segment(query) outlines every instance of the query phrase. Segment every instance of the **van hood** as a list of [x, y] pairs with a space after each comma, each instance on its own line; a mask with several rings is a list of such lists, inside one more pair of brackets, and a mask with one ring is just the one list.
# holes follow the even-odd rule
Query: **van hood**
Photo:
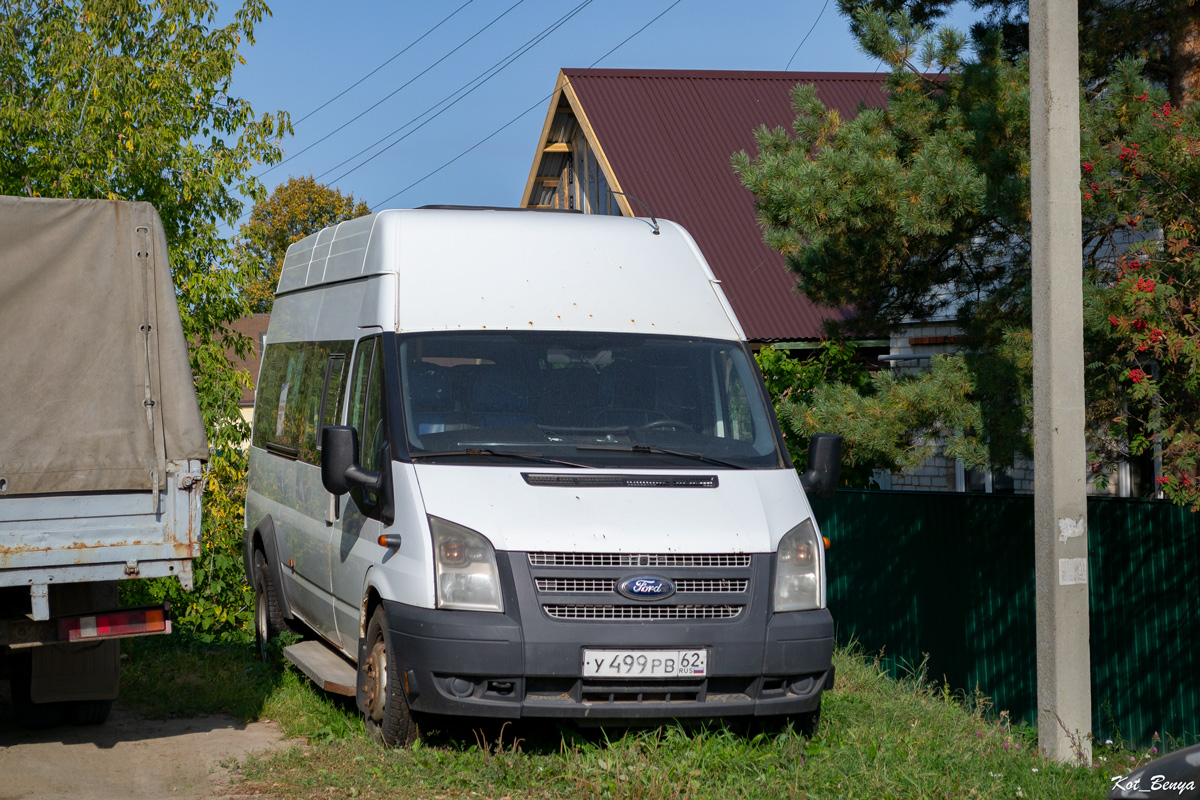
[[[415, 470], [426, 512], [482, 533], [500, 551], [521, 551], [657, 553], [774, 552], [782, 535], [812, 514], [795, 470], [582, 470], [419, 464]], [[602, 476], [716, 478], [716, 487], [531, 485], [525, 477], [548, 475], [592, 479]]]

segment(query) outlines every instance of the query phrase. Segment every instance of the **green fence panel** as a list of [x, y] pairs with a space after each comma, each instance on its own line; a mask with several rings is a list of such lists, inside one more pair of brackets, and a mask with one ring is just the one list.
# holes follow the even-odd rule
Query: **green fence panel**
[[1147, 744], [1155, 731], [1192, 740], [1200, 733], [1200, 593], [1200, 536], [1198, 530], [1199, 515], [1163, 502], [1099, 499], [1089, 501], [1089, 572], [1091, 612], [1091, 644], [1094, 723], [1103, 738], [1121, 736], [1137, 744]]
[[[968, 693], [979, 692], [990, 698], [997, 713], [1007, 711], [1014, 721], [1036, 722], [1036, 634], [1032, 496], [846, 490], [813, 504], [823, 534], [832, 540], [828, 558], [829, 605], [842, 643], [857, 641], [868, 654], [879, 654], [893, 674], [914, 670], [924, 661], [928, 677]], [[1088, 499], [1093, 703], [1093, 731], [1098, 739], [1121, 737], [1140, 746], [1149, 743], [1155, 731], [1189, 739], [1200, 732], [1200, 659], [1193, 645], [1200, 642], [1200, 547], [1196, 514], [1161, 502], [1094, 498]]]

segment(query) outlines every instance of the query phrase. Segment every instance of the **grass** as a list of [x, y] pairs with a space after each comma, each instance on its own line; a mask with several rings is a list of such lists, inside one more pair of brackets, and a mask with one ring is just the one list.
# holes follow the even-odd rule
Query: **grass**
[[949, 694], [917, 674], [896, 682], [876, 662], [845, 650], [836, 653], [837, 687], [825, 696], [821, 726], [813, 740], [806, 740], [786, 725], [715, 724], [689, 728], [673, 726], [643, 730], [582, 730], [549, 722], [433, 729], [447, 722], [425, 723], [423, 743], [408, 751], [384, 751], [369, 738], [354, 706], [318, 691], [294, 671], [256, 662], [249, 647], [216, 647], [174, 638], [174, 648], [167, 640], [130, 643], [122, 690], [126, 704], [149, 716], [226, 712], [244, 719], [275, 718], [298, 745], [242, 762], [239, 793], [285, 798], [336, 797], [384, 798], [925, 798], [1097, 798], [1106, 795], [1112, 775], [1130, 771], [1129, 753], [1098, 753], [1098, 768], [1064, 766], [1037, 756], [1035, 731], [990, 716], [985, 698]]
[[305, 677], [292, 668], [284, 668], [279, 646], [274, 664], [261, 663], [252, 645], [209, 644], [180, 633], [165, 637], [152, 637], [124, 640], [121, 682], [121, 704], [147, 718], [191, 717], [208, 714], [227, 714], [243, 721], [266, 719], [276, 720], [288, 737], [316, 740], [329, 737], [343, 737], [366, 732], [352, 703], [317, 690]]

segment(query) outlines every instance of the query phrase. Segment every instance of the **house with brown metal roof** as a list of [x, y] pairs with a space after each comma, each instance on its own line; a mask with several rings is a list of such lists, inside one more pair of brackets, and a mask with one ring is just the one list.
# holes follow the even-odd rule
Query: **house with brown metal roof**
[[847, 319], [852, 311], [819, 306], [795, 289], [795, 276], [785, 268], [783, 256], [765, 244], [755, 213], [754, 196], [741, 185], [729, 162], [734, 152], [755, 150], [754, 132], [760, 125], [790, 129], [795, 117], [790, 94], [797, 84], [814, 84], [819, 99], [846, 119], [855, 116], [861, 107], [885, 107], [884, 75], [861, 73], [826, 73], [678, 70], [563, 69], [558, 77], [521, 202], [522, 207], [582, 210], [586, 213], [662, 217], [682, 224], [696, 240], [721, 284], [750, 341], [757, 343], [806, 343], [820, 339], [825, 321]]

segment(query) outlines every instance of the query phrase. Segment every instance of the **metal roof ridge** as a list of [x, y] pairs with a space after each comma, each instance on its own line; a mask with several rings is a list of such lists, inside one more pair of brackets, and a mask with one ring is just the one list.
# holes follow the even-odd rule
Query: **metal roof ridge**
[[681, 77], [738, 80], [791, 80], [799, 78], [807, 78], [819, 80], [857, 80], [873, 82], [882, 82], [891, 73], [802, 71], [675, 69], [588, 68], [564, 68], [560, 71], [573, 79], [593, 77], [616, 78], [654, 78]]

